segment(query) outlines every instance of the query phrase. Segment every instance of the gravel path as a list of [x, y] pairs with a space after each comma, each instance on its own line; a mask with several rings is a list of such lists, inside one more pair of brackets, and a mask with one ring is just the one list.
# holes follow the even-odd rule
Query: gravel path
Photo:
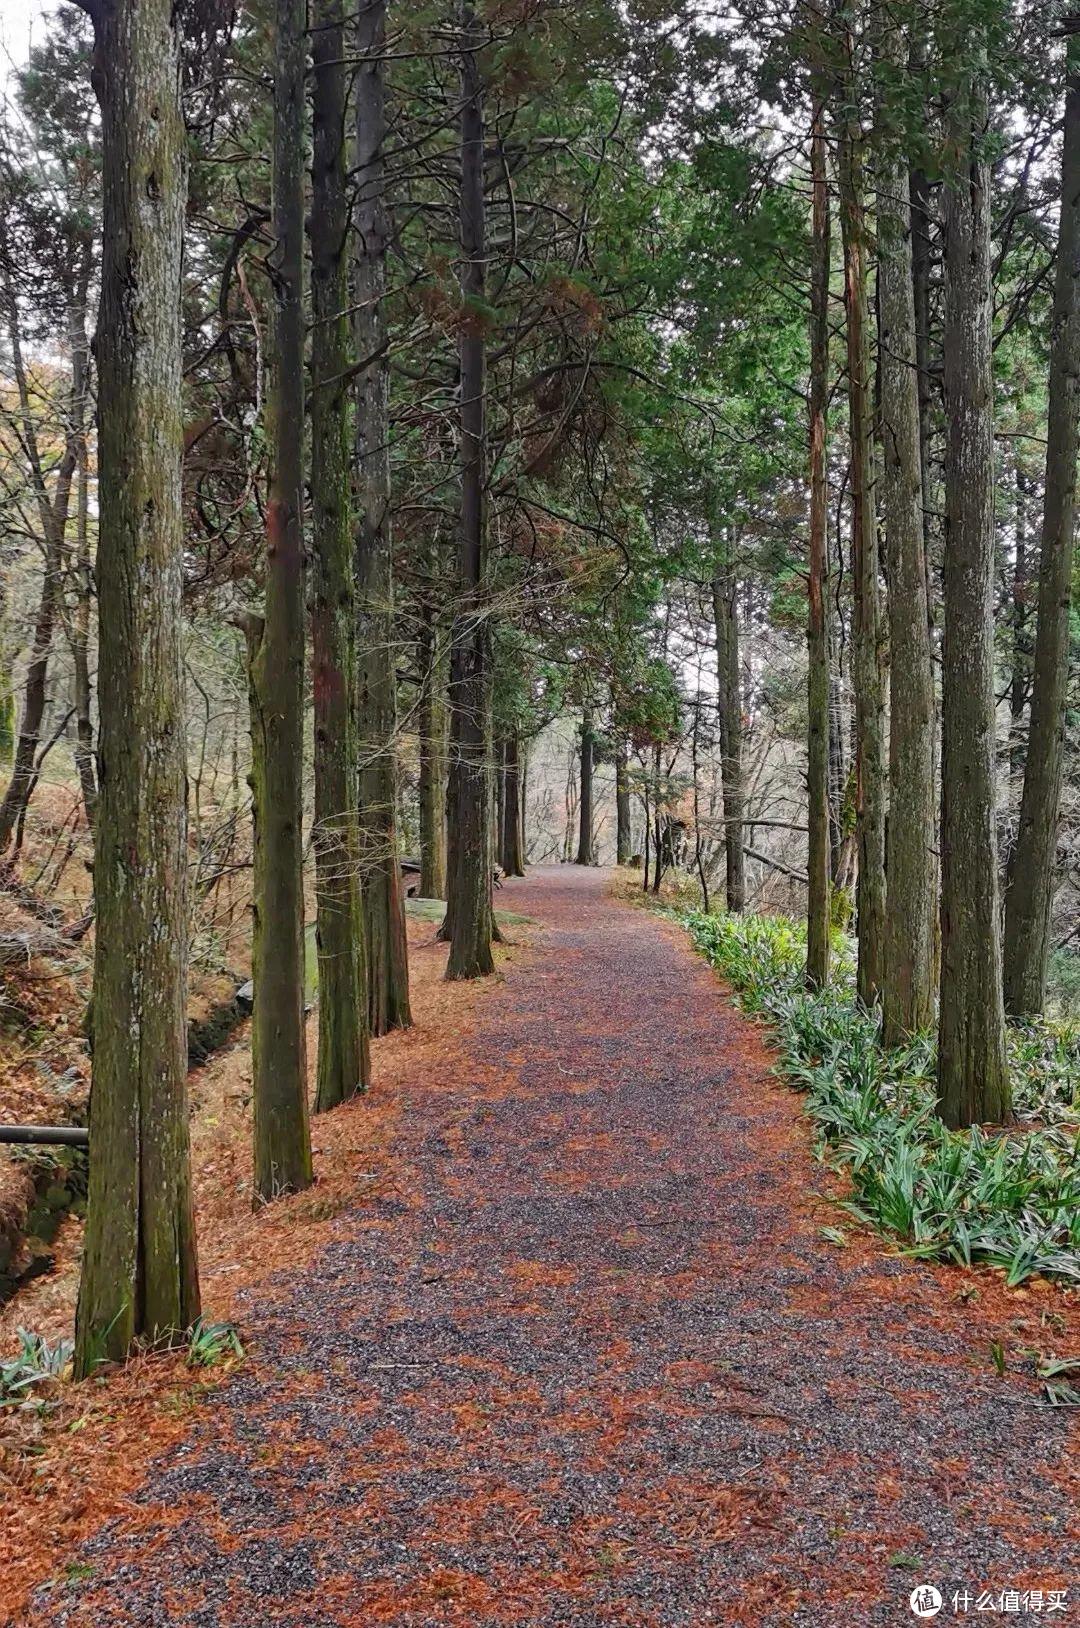
[[[356, 1209], [341, 1240], [242, 1318], [253, 1358], [195, 1420], [188, 1441], [157, 1466], [132, 1518], [100, 1534], [79, 1558], [80, 1586], [40, 1592], [32, 1623], [317, 1628], [370, 1624], [697, 1625], [712, 1623], [867, 1625], [913, 1622], [907, 1595], [921, 1581], [951, 1592], [1073, 1586], [1064, 1622], [1078, 1618], [1076, 1505], [1069, 1500], [1069, 1412], [1037, 1409], [1033, 1392], [990, 1362], [996, 1282], [901, 1260], [869, 1237], [840, 1250], [819, 1235], [832, 1214], [795, 1097], [771, 1078], [764, 1046], [675, 928], [606, 896], [604, 874], [566, 867], [508, 885], [500, 901], [542, 923], [536, 950], [478, 1005], [475, 1025], [438, 1078], [415, 1079], [402, 1107], [402, 1197]], [[1052, 1300], [1036, 1291], [1007, 1303], [1036, 1346]]]

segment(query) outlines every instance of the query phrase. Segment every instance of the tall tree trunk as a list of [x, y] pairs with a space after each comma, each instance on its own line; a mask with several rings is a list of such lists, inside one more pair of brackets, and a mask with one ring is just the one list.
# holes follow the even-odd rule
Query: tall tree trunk
[[583, 708], [580, 738], [580, 789], [578, 842], [575, 863], [579, 865], [593, 865], [593, 771], [595, 746], [592, 707], [587, 702]]
[[273, 233], [274, 237], [271, 369], [265, 406], [269, 455], [265, 619], [252, 618], [247, 629], [252, 738], [252, 784], [255, 833], [252, 961], [255, 995], [252, 1028], [255, 1193], [263, 1201], [306, 1187], [312, 1179], [306, 1072], [304, 913], [302, 820], [305, 633], [305, 567], [302, 506], [304, 414], [304, 320], [303, 313], [305, 0], [277, 0], [274, 46]]
[[1014, 524], [1015, 552], [1013, 573], [1010, 636], [1010, 659], [1008, 760], [1010, 780], [1022, 784], [1026, 747], [1024, 727], [1024, 713], [1028, 702], [1031, 676], [1028, 631], [1029, 562], [1027, 544], [1027, 499], [1026, 480], [1017, 443], [1014, 491]]
[[97, 347], [101, 390], [98, 422], [100, 653], [99, 803], [95, 863], [96, 924], [88, 1212], [76, 1328], [75, 1371], [85, 1377], [102, 1358], [122, 1359], [136, 1338], [181, 1338], [200, 1310], [188, 1140], [185, 1008], [187, 951], [184, 703], [180, 652], [183, 521], [181, 474], [181, 261], [186, 182], [186, 142], [179, 101], [180, 45], [171, 0], [119, 0], [93, 9], [96, 43], [94, 78], [102, 114], [104, 242]]
[[746, 897], [743, 810], [742, 711], [738, 609], [738, 586], [727, 542], [725, 563], [714, 571], [712, 590], [718, 668], [718, 703], [726, 872], [726, 903], [728, 911], [739, 914], [745, 909]]
[[446, 815], [448, 647], [443, 628], [433, 617], [427, 617], [421, 633], [419, 655], [421, 671], [421, 683], [418, 716], [419, 742], [419, 791], [420, 895], [426, 898], [445, 899], [447, 880]]
[[0, 575], [0, 763], [11, 763], [15, 742], [15, 709], [7, 625], [7, 584]]
[[[887, 835], [887, 906], [882, 997], [884, 1042], [892, 1046], [932, 1024], [934, 1013], [935, 818], [934, 797], [934, 692], [928, 616], [920, 423], [908, 167], [901, 144], [890, 127], [887, 97], [879, 96], [880, 151], [878, 157], [877, 209], [881, 408], [884, 471], [882, 513], [887, 562], [890, 653], [889, 817]], [[880, 60], [892, 83], [902, 82], [908, 54], [902, 30], [884, 11], [878, 24]]]
[[956, 167], [945, 183], [945, 297], [944, 376], [948, 426], [944, 592], [941, 872], [941, 960], [938, 1065], [939, 1112], [950, 1127], [1005, 1118], [1009, 1108], [1002, 988], [995, 813], [995, 703], [993, 677], [994, 467], [991, 329], [992, 316], [989, 168], [982, 150], [987, 126], [987, 97], [975, 69], [962, 77], [948, 112], [948, 142]]
[[314, 577], [312, 628], [313, 649], [316, 908], [319, 1032], [315, 1107], [324, 1111], [365, 1089], [371, 1077], [367, 1028], [367, 974], [361, 898], [356, 715], [356, 613], [352, 552], [350, 413], [345, 377], [350, 363], [347, 171], [345, 157], [346, 78], [344, 0], [317, 0], [312, 12], [313, 86], [312, 201], [310, 223], [312, 308], [311, 369], [311, 469]]
[[483, 28], [469, 0], [461, 0], [460, 13], [461, 89], [461, 289], [465, 314], [459, 336], [461, 505], [459, 541], [459, 581], [452, 652], [452, 708], [449, 900], [451, 942], [447, 978], [472, 978], [493, 972], [491, 876], [489, 706], [491, 639], [486, 600], [486, 317], [484, 311], [487, 254], [484, 176], [484, 106], [479, 54], [485, 39]]
[[359, 374], [356, 407], [357, 462], [361, 496], [356, 546], [356, 574], [359, 620], [359, 736], [364, 915], [368, 969], [370, 1031], [375, 1037], [411, 1023], [404, 905], [399, 852], [396, 664], [397, 653], [390, 515], [388, 375], [385, 296], [388, 233], [384, 180], [386, 0], [370, 0], [357, 12], [355, 72], [357, 165], [355, 303], [356, 356], [369, 363]]
[[515, 731], [505, 740], [503, 807], [500, 861], [506, 876], [524, 876], [521, 784], [522, 786], [520, 738]]
[[858, 955], [857, 984], [860, 999], [868, 1007], [878, 1000], [884, 973], [885, 904], [885, 801], [884, 686], [880, 642], [879, 565], [874, 486], [870, 352], [869, 348], [865, 210], [863, 190], [863, 135], [856, 116], [852, 37], [848, 31], [845, 47], [848, 65], [839, 130], [839, 179], [844, 265], [850, 435], [853, 596], [853, 644], [852, 667], [856, 724], [856, 784], [858, 851], [857, 904]]
[[654, 871], [652, 889], [654, 895], [659, 895], [665, 868], [663, 836], [661, 782], [662, 764], [661, 747], [659, 743], [654, 747], [653, 832]]
[[93, 758], [92, 690], [89, 660], [90, 627], [93, 586], [89, 534], [89, 475], [87, 442], [85, 430], [80, 439], [77, 467], [77, 520], [75, 605], [71, 626], [71, 646], [73, 666], [73, 698], [77, 731], [74, 755], [87, 824], [92, 831], [96, 819], [97, 789]]
[[615, 755], [616, 789], [616, 837], [617, 865], [626, 866], [631, 858], [631, 817], [627, 751], [625, 745], [620, 742]]
[[[829, 766], [830, 875], [834, 893], [839, 882], [845, 844], [845, 792], [848, 778], [845, 760], [842, 680], [834, 658], [835, 625], [827, 605], [826, 610], [826, 624], [829, 637]], [[831, 577], [835, 556], [830, 550], [828, 562]]]
[[1080, 381], [1080, 44], [1074, 33], [1068, 40], [1068, 76], [1065, 114], [1060, 229], [1051, 329], [1046, 474], [1029, 734], [1019, 828], [1009, 873], [1005, 919], [1005, 999], [1009, 1011], [1017, 1015], [1039, 1014], [1044, 1002], [1064, 750], [1064, 717], [1068, 669]]
[[829, 740], [829, 662], [827, 608], [829, 602], [827, 424], [829, 324], [830, 229], [823, 100], [815, 99], [811, 129], [812, 229], [809, 420], [810, 462], [810, 535], [808, 605], [808, 744], [807, 767], [808, 815], [808, 885], [806, 981], [810, 988], [822, 987], [828, 980], [830, 937]]

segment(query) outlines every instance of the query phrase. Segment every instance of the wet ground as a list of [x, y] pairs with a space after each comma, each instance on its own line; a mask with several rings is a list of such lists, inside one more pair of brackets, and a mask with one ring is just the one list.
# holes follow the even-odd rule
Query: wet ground
[[[499, 901], [540, 923], [535, 948], [478, 1007], [472, 1029], [435, 1074], [412, 1080], [400, 1108], [400, 1189], [354, 1211], [331, 1248], [241, 1308], [250, 1361], [194, 1418], [189, 1436], [156, 1466], [130, 1517], [99, 1533], [74, 1560], [65, 1583], [40, 1592], [27, 1623], [242, 1628], [398, 1624], [646, 1625], [667, 1628], [714, 1623], [869, 1625], [914, 1622], [907, 1596], [922, 1581], [950, 1596], [1016, 1589], [1070, 1589], [1066, 1622], [1080, 1618], [1072, 1414], [1038, 1408], [1036, 1393], [990, 1361], [996, 1283], [903, 1260], [870, 1236], [838, 1249], [818, 1229], [836, 1222], [795, 1096], [773, 1079], [763, 1042], [673, 926], [608, 897], [604, 873], [564, 867], [507, 885]], [[1009, 1302], [1038, 1345], [1044, 1302], [1034, 1294]]]

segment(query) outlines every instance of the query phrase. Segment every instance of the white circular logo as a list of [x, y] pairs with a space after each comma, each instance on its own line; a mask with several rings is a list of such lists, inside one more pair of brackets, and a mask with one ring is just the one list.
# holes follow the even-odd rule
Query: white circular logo
[[943, 1598], [939, 1590], [932, 1585], [924, 1584], [916, 1587], [911, 1593], [909, 1599], [910, 1608], [915, 1616], [923, 1619], [935, 1617], [942, 1608]]

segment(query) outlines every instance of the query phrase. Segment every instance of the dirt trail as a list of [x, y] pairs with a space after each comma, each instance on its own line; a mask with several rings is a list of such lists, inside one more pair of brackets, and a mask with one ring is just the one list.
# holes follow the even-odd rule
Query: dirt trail
[[[31, 1623], [317, 1628], [370, 1624], [697, 1625], [708, 1623], [867, 1625], [913, 1622], [907, 1598], [916, 1581], [953, 1589], [1072, 1588], [1066, 1622], [1080, 1615], [1080, 1598], [1066, 1558], [1079, 1552], [1067, 1476], [1070, 1413], [1040, 1410], [1015, 1376], [998, 1377], [988, 1352], [1007, 1304], [992, 1279], [903, 1262], [869, 1237], [841, 1251], [818, 1235], [832, 1215], [795, 1097], [769, 1077], [766, 1049], [674, 927], [607, 897], [604, 874], [565, 867], [508, 886], [500, 901], [542, 923], [537, 950], [482, 1001], [456, 1061], [434, 1078], [414, 1078], [400, 1106], [401, 1193], [356, 1211], [344, 1235], [312, 1264], [241, 1308], [252, 1357], [152, 1474], [130, 1516], [91, 1540], [65, 1582], [39, 1594]], [[1007, 1313], [1036, 1346], [1046, 1295], [1009, 1299]]]

